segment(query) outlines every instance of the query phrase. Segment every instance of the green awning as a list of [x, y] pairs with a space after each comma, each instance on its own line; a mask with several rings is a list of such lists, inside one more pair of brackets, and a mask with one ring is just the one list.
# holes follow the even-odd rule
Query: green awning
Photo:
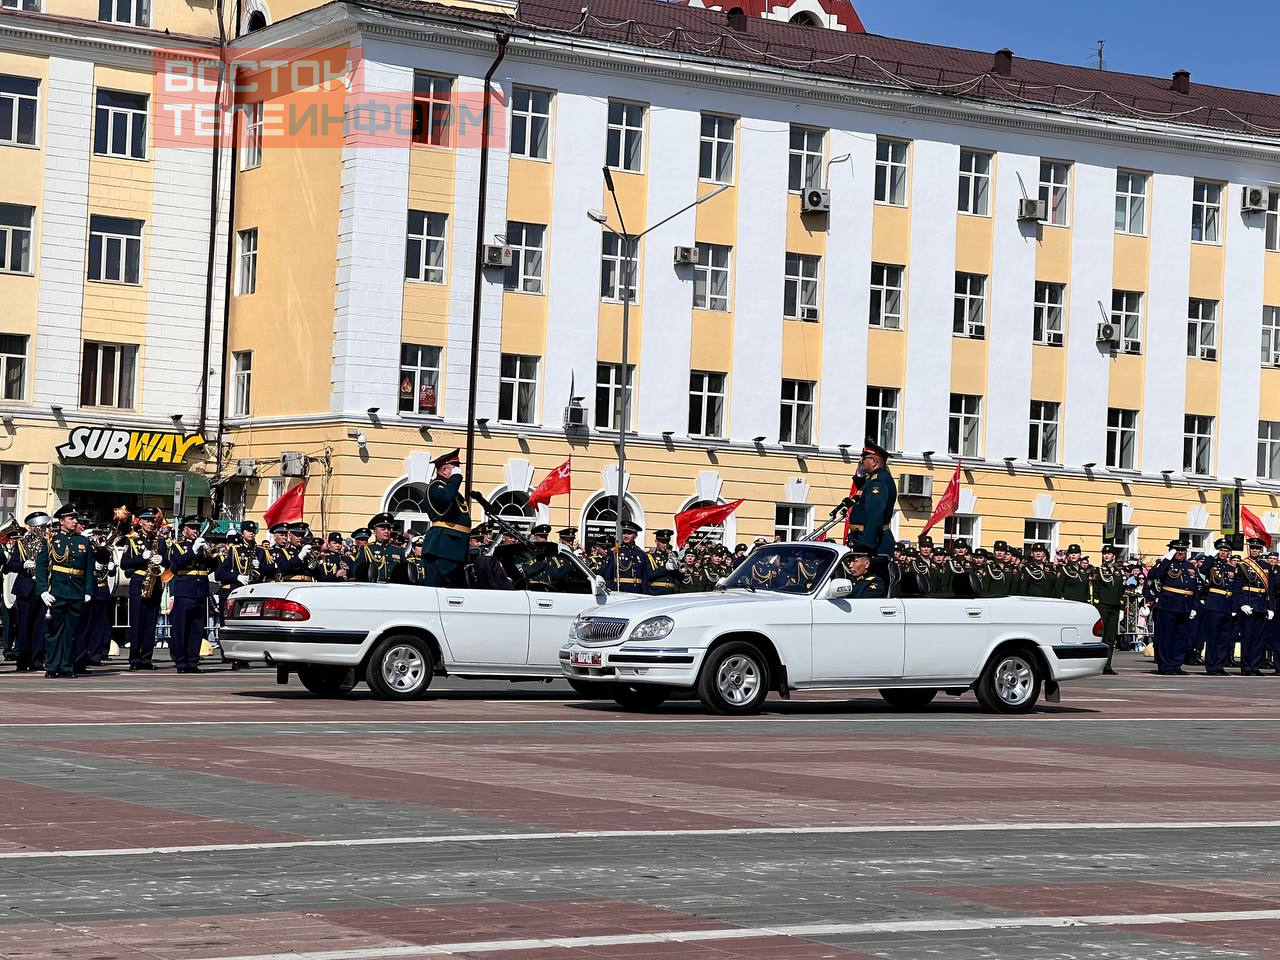
[[52, 486], [57, 490], [139, 494], [153, 496], [173, 496], [175, 477], [186, 476], [186, 499], [191, 500], [208, 497], [210, 493], [209, 481], [204, 475], [192, 472], [164, 471], [121, 468], [78, 466], [54, 464], [52, 468]]

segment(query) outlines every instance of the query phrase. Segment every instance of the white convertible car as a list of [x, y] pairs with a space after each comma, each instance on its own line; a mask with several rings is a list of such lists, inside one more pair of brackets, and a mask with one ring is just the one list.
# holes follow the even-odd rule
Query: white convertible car
[[[363, 679], [376, 696], [386, 699], [412, 699], [424, 696], [434, 675], [546, 681], [560, 678], [559, 650], [579, 613], [606, 604], [604, 584], [568, 551], [559, 551], [566, 561], [551, 584], [525, 582], [523, 564], [531, 558], [529, 548], [515, 544], [497, 548], [494, 556], [513, 583], [512, 589], [444, 588], [397, 584], [271, 582], [237, 588], [229, 595], [220, 640], [224, 656], [233, 661], [264, 661], [276, 667], [280, 683], [295, 673], [308, 691], [323, 696], [343, 695]], [[557, 552], [556, 545], [546, 544], [544, 551]]]
[[852, 586], [838, 561], [845, 548], [824, 542], [776, 544], [758, 549], [713, 593], [612, 600], [606, 609], [583, 611], [559, 655], [564, 675], [579, 690], [613, 698], [625, 706], [654, 706], [673, 696], [694, 694], [712, 712], [743, 715], [760, 710], [771, 690], [785, 698], [797, 690], [874, 689], [892, 707], [911, 709], [927, 705], [940, 690], [957, 696], [972, 689], [985, 710], [1002, 713], [1030, 712], [1042, 693], [1057, 701], [1059, 682], [1102, 673], [1108, 655], [1094, 607], [1073, 601], [1035, 598], [850, 598]]

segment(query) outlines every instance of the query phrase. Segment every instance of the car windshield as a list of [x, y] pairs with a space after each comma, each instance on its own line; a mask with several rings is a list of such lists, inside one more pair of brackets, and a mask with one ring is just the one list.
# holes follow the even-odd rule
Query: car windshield
[[726, 580], [726, 589], [739, 588], [798, 594], [811, 593], [827, 574], [836, 556], [834, 551], [820, 547], [784, 543], [762, 547], [752, 552]]

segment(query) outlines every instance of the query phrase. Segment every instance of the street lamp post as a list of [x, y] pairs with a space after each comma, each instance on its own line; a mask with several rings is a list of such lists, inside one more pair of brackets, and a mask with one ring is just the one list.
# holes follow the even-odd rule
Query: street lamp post
[[639, 240], [649, 233], [726, 190], [730, 184], [723, 185], [636, 234], [628, 233], [610, 170], [607, 166], [603, 168], [604, 183], [613, 201], [620, 230], [615, 230], [609, 223], [606, 215], [599, 211], [588, 211], [587, 215], [619, 239], [624, 260], [619, 279], [622, 297], [621, 366], [621, 396], [620, 400], [617, 451], [617, 481], [615, 510], [614, 587], [618, 586], [618, 560], [622, 541], [625, 491], [626, 441], [630, 407], [629, 344], [629, 308], [635, 292], [636, 276], [635, 271]]

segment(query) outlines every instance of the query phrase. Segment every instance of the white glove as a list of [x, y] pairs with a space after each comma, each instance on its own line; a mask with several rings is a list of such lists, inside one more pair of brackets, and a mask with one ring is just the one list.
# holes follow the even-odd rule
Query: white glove
[[1270, 620], [1274, 619], [1274, 612], [1268, 609], [1267, 614], [1267, 620]]
[[150, 560], [154, 556], [153, 551], [148, 549], [143, 551], [141, 555], [143, 560]]
[[161, 563], [156, 563], [158, 574], [163, 574], [167, 568], [165, 564]]
[[90, 603], [91, 602], [93, 598], [91, 594], [87, 594], [83, 597], [86, 603]]
[[192, 551], [197, 552], [202, 551], [206, 546], [206, 540], [202, 537], [198, 537], [192, 544]]
[[56, 599], [51, 592], [46, 591], [39, 596], [46, 606], [52, 606]]
[[252, 567], [255, 571], [260, 569], [260, 561], [255, 558], [252, 562]]
[[249, 585], [249, 577], [246, 575], [239, 575], [236, 580], [242, 585]]
[[1197, 615], [1197, 611], [1193, 609], [1189, 613], [1189, 619], [1195, 619]]
[[311, 545], [309, 544], [303, 546], [300, 550], [298, 555], [300, 559], [304, 559], [311, 553], [312, 549]]
[[34, 560], [26, 560], [23, 565], [24, 570], [29, 571], [33, 571], [35, 568], [35, 564]]
[[107, 569], [109, 574], [115, 573], [117, 567], [116, 563], [113, 561], [107, 564]]
[[1240, 611], [1247, 616], [1252, 616], [1254, 611], [1250, 605], [1243, 605], [1240, 607]]

